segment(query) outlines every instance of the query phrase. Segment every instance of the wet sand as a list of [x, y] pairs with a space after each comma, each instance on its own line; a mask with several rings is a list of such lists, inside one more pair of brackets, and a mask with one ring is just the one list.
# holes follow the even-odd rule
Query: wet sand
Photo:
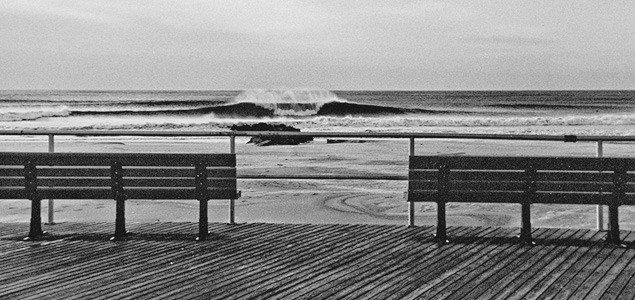
[[[236, 222], [379, 224], [407, 224], [407, 204], [404, 199], [407, 183], [403, 181], [347, 180], [267, 180], [239, 179], [239, 188], [244, 196], [236, 201]], [[238, 138], [236, 148], [239, 174], [273, 174], [282, 175], [305, 174], [328, 174], [353, 175], [374, 174], [407, 175], [409, 144], [407, 140], [391, 139], [364, 139], [365, 143], [346, 143], [328, 144], [325, 139], [317, 139], [311, 143], [294, 146], [274, 146], [260, 147], [246, 143], [247, 138]], [[55, 152], [175, 152], [220, 153], [229, 152], [229, 138], [174, 138], [56, 137]], [[417, 140], [416, 154], [469, 155], [538, 155], [595, 156], [595, 143], [576, 143], [521, 141], [455, 140], [436, 140]], [[487, 226], [519, 226], [520, 205], [452, 203], [448, 207], [448, 225]], [[128, 200], [127, 205], [127, 222], [198, 221], [198, 201], [142, 200]], [[595, 228], [596, 206], [556, 205], [532, 205], [532, 225], [539, 227]], [[115, 211], [114, 201], [102, 200], [54, 200], [55, 222], [114, 221]], [[0, 151], [48, 151], [47, 140], [43, 137], [1, 137]], [[2, 200], [0, 204], [0, 222], [29, 222], [30, 200]], [[417, 225], [432, 225], [436, 219], [436, 205], [432, 203], [416, 203]], [[210, 200], [210, 222], [227, 222], [229, 200]], [[627, 143], [604, 143], [604, 156], [627, 156], [632, 153], [635, 145]], [[635, 229], [635, 209], [623, 206], [620, 210], [621, 229]], [[43, 200], [42, 221], [47, 222], [48, 200]]]

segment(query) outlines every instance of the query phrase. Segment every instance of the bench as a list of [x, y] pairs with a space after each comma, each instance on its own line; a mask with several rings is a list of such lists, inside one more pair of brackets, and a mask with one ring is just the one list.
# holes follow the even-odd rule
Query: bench
[[112, 199], [116, 201], [115, 231], [113, 240], [124, 239], [127, 234], [125, 227], [125, 199], [165, 199], [169, 200], [184, 199], [198, 200], [200, 203], [198, 240], [205, 240], [208, 234], [208, 199], [236, 199], [240, 197], [237, 187], [235, 154], [143, 153], [25, 153], [1, 152], [0, 157], [0, 199], [27, 199], [32, 201], [30, 229], [27, 239], [39, 239], [43, 233], [41, 223], [41, 199]]
[[442, 242], [448, 242], [446, 232], [446, 203], [453, 202], [492, 203], [517, 203], [521, 205], [521, 229], [519, 237], [526, 243], [532, 244], [530, 212], [530, 205], [534, 203], [559, 204], [609, 205], [609, 228], [607, 241], [620, 245], [618, 211], [619, 205], [635, 205], [635, 158], [553, 157], [484, 157], [444, 156], [411, 156], [409, 163], [409, 179], [407, 199], [410, 203], [410, 225], [414, 225], [414, 202], [437, 202], [437, 230], [436, 237]]

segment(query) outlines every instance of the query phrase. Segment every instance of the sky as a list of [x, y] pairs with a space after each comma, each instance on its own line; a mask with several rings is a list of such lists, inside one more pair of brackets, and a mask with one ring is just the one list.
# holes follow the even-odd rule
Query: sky
[[0, 89], [143, 90], [234, 90], [262, 88], [320, 88], [332, 90], [524, 90], [635, 89], [635, 2], [631, 0], [592, 1], [588, 0], [535, 1], [481, 0], [432, 1], [396, 0], [305, 0], [244, 1], [142, 0], [0, 0]]

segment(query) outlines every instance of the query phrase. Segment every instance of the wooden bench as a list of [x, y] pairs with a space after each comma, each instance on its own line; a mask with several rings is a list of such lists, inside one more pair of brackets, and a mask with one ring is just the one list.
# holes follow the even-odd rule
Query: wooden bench
[[43, 234], [41, 223], [41, 199], [112, 199], [116, 201], [116, 220], [114, 240], [123, 239], [127, 233], [125, 227], [125, 199], [191, 199], [200, 201], [198, 240], [205, 240], [208, 234], [208, 199], [236, 199], [240, 197], [237, 187], [235, 154], [134, 153], [12, 153], [2, 152], [0, 156], [0, 199], [28, 199], [32, 201], [30, 229], [27, 239], [37, 239]]
[[511, 157], [411, 156], [409, 164], [409, 182], [407, 199], [410, 203], [410, 225], [414, 225], [414, 215], [413, 202], [436, 202], [438, 207], [437, 218], [437, 239], [447, 243], [445, 207], [448, 202], [494, 203], [517, 203], [521, 205], [521, 231], [519, 236], [525, 243], [532, 243], [530, 212], [530, 205], [534, 203], [563, 204], [609, 205], [609, 225], [608, 240], [616, 244], [620, 244], [618, 212], [619, 205], [635, 205], [635, 158], [550, 157]]

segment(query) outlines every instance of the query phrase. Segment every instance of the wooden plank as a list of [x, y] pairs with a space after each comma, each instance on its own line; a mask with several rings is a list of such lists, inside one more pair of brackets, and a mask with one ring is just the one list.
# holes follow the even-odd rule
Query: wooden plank
[[[143, 297], [152, 297], [152, 299], [175, 299], [190, 298], [185, 296], [191, 293], [191, 285], [206, 287], [209, 280], [218, 281], [225, 279], [234, 277], [230, 274], [224, 275], [226, 272], [207, 272], [199, 268], [200, 272], [185, 274], [177, 279], [172, 281], [172, 286], [167, 286], [161, 283], [168, 279], [160, 279], [154, 282], [151, 290], [144, 294]], [[315, 231], [309, 231], [316, 237], [323, 237], [337, 231], [336, 226], [324, 226], [321, 230]], [[231, 259], [226, 259], [217, 263], [223, 264], [227, 263], [228, 270], [234, 262], [235, 254], [230, 254]], [[309, 245], [313, 239], [307, 239], [308, 243], [302, 247], [306, 246], [310, 248], [316, 245]], [[240, 261], [244, 259], [239, 252], [236, 260]], [[288, 235], [290, 240], [295, 240], [297, 235]], [[282, 252], [268, 249], [265, 252], [275, 251], [276, 254]], [[271, 243], [272, 246], [279, 245], [278, 243]], [[302, 251], [304, 248], [300, 252], [305, 253], [311, 251]], [[141, 297], [138, 293], [135, 297]], [[126, 295], [132, 295], [131, 293]], [[240, 265], [240, 263], [235, 265]]]
[[[409, 291], [400, 291], [394, 286], [390, 289], [385, 290], [377, 296], [387, 299], [400, 299], [404, 297], [409, 298], [407, 294], [416, 294], [416, 298], [429, 299], [442, 299], [452, 295], [460, 290], [472, 280], [493, 265], [505, 265], [508, 260], [516, 256], [518, 252], [526, 251], [527, 248], [521, 244], [513, 243], [496, 244], [485, 240], [483, 243], [483, 249], [474, 254], [464, 254], [459, 257], [463, 259], [464, 255], [470, 263], [462, 262], [454, 266], [442, 265], [437, 267], [441, 269], [431, 274], [427, 274], [418, 278], [414, 275], [418, 269], [409, 272], [412, 278], [406, 278], [406, 282], [396, 282], [395, 284], [403, 285], [408, 284], [418, 287]], [[542, 231], [535, 236], [542, 238], [551, 236], [554, 233], [550, 231]], [[477, 260], [472, 260], [472, 255], [479, 256]], [[474, 284], [468, 290], [466, 287], [466, 291], [470, 291], [474, 289]], [[443, 280], [438, 280], [436, 276], [440, 276]], [[464, 299], [459, 296], [454, 299]], [[456, 264], [453, 260], [450, 264]]]
[[635, 159], [631, 158], [604, 158], [582, 157], [507, 157], [485, 156], [458, 156], [454, 157], [446, 156], [410, 156], [409, 169], [438, 169], [441, 165], [445, 165], [452, 169], [475, 169], [498, 170], [523, 170], [532, 167], [539, 170], [590, 170], [607, 171], [619, 169], [635, 170]]
[[0, 155], [0, 165], [24, 165], [26, 161], [33, 161], [39, 165], [80, 166], [110, 166], [115, 160], [126, 166], [192, 166], [199, 162], [204, 163], [208, 166], [236, 166], [235, 154], [205, 154], [183, 153], [46, 153], [10, 152], [2, 152]]
[[1, 187], [0, 185], [0, 199], [27, 199], [27, 195], [26, 191], [24, 187]]
[[[612, 280], [607, 288], [601, 296], [596, 299], [608, 300], [612, 300], [616, 299], [622, 295], [629, 296], [628, 291], [624, 292], [624, 289], [629, 286], [631, 286], [635, 283], [629, 283], [629, 280], [635, 278], [635, 259], [631, 257], [631, 260], [625, 262], [624, 264], [620, 265], [620, 271], [616, 278]], [[630, 295], [631, 297], [635, 297], [634, 295]]]
[[[412, 299], [427, 291], [441, 299], [458, 297], [486, 299], [509, 299], [532, 298], [526, 291], [539, 291], [533, 296], [593, 297], [600, 294], [608, 299], [633, 299], [635, 292], [631, 285], [635, 280], [635, 251], [606, 246], [599, 240], [605, 233], [595, 234], [591, 231], [536, 229], [534, 236], [543, 237], [535, 247], [523, 247], [512, 241], [513, 229], [450, 227], [450, 235], [455, 239], [452, 245], [439, 246], [430, 237], [433, 227], [408, 228], [404, 226], [376, 225], [211, 224], [210, 229], [215, 233], [206, 242], [193, 242], [197, 223], [131, 223], [129, 229], [136, 233], [128, 241], [112, 243], [105, 240], [113, 228], [112, 223], [61, 223], [54, 226], [44, 226], [53, 233], [40, 242], [21, 243], [16, 236], [0, 236], [0, 286], [0, 299], [198, 299], [202, 298], [231, 299], [284, 299], [301, 298], [324, 299]], [[0, 233], [11, 232], [20, 236], [28, 231], [28, 224], [0, 225]], [[545, 294], [546, 286], [556, 291], [555, 282], [563, 286], [554, 293]], [[632, 244], [632, 233], [626, 232], [626, 241]]]
[[[302, 284], [307, 278], [312, 277], [314, 278], [323, 272], [327, 267], [324, 262], [324, 258], [312, 259], [310, 263], [304, 263], [294, 268], [291, 272], [287, 272], [283, 278], [278, 277], [274, 274], [269, 281], [262, 284], [263, 291], [259, 293], [257, 297], [261, 299], [272, 298], [280, 298], [294, 290], [298, 290], [298, 283]], [[416, 232], [421, 235], [429, 235], [433, 232], [419, 229], [411, 228], [411, 230], [400, 230], [396, 233], [391, 233], [378, 240], [377, 243], [370, 246], [367, 256], [372, 256], [379, 260], [389, 257], [410, 247], [417, 246], [415, 240], [407, 238]], [[363, 269], [363, 265], [370, 262], [366, 260], [362, 260], [359, 264], [349, 270], [349, 275], [354, 273], [358, 270]], [[404, 243], [392, 244], [386, 241], [387, 239], [404, 241]], [[343, 248], [354, 250], [344, 244]], [[266, 285], [277, 287], [265, 289]], [[241, 293], [232, 297], [240, 297]], [[340, 255], [334, 253], [331, 255]], [[325, 251], [329, 251], [328, 247]]]
[[[351, 262], [347, 260], [341, 260], [338, 255], [337, 264], [327, 266], [321, 269], [319, 273], [315, 274], [311, 273], [306, 275], [306, 279], [294, 283], [292, 288], [283, 293], [275, 294], [273, 297], [287, 299], [321, 299], [319, 298], [327, 299], [326, 295], [320, 295], [333, 289], [337, 286], [343, 287], [346, 286], [346, 282], [332, 281], [346, 275], [351, 268], [362, 267], [365, 272], [377, 270], [371, 263], [378, 263], [374, 261], [369, 261], [370, 265], [366, 264], [358, 265], [355, 261]], [[429, 243], [420, 243], [408, 249], [407, 253], [412, 254], [405, 257], [430, 257], [429, 253], [441, 252], [436, 249]], [[452, 228], [451, 231], [455, 235], [459, 232], [471, 231]], [[445, 251], [452, 252], [461, 246], [450, 247]], [[366, 262], [365, 256], [357, 259], [360, 262]], [[432, 260], [440, 259], [441, 256], [431, 256]], [[325, 285], [325, 281], [329, 283]]]
[[42, 199], [113, 199], [112, 191], [110, 186], [105, 187], [59, 187], [38, 187], [38, 193]]
[[[496, 191], [521, 192], [526, 190], [526, 183], [517, 181], [465, 181], [451, 180], [447, 186], [450, 190], [465, 191]], [[547, 192], [551, 191], [558, 192], [578, 192], [582, 193], [591, 192], [611, 192], [613, 189], [613, 183], [583, 182], [548, 182], [538, 181], [535, 186], [538, 191]], [[440, 189], [438, 181], [416, 181], [410, 180], [408, 190], [436, 190]], [[634, 192], [635, 185], [625, 185], [625, 192]]]
[[0, 165], [0, 177], [11, 177], [24, 176], [25, 174], [24, 166], [6, 165]]
[[415, 190], [408, 192], [408, 201], [421, 202], [434, 202], [438, 201], [453, 202], [461, 202], [468, 203], [472, 202], [481, 203], [519, 203], [525, 198], [522, 192], [489, 191], [483, 191], [479, 192], [473, 191], [453, 191], [447, 194], [440, 194], [435, 191], [421, 191]]
[[[433, 276], [429, 278], [435, 278], [444, 272], [436, 269], [436, 265], [443, 265], [447, 267], [448, 265], [444, 263], [448, 257], [457, 257], [448, 264], [459, 264], [466, 261], [462, 259], [472, 260], [476, 257], [481, 257], [481, 255], [488, 252], [485, 248], [487, 244], [482, 242], [488, 238], [491, 238], [502, 232], [495, 230], [490, 230], [490, 228], [472, 228], [471, 230], [451, 233], [454, 236], [467, 236], [469, 240], [465, 240], [455, 247], [436, 252], [422, 253], [418, 252], [412, 253], [406, 252], [401, 256], [391, 256], [386, 263], [386, 267], [379, 266], [375, 267], [373, 271], [362, 273], [360, 280], [353, 278], [349, 278], [350, 282], [338, 282], [348, 287], [341, 291], [331, 296], [334, 298], [346, 298], [355, 299], [360, 298], [383, 297], [388, 298], [392, 292], [397, 293], [400, 291], [406, 291], [399, 285], [403, 280], [410, 281], [412, 276], [427, 276], [425, 275], [414, 275], [422, 266], [417, 262], [432, 260], [428, 268], [435, 271], [426, 273]], [[459, 247], [468, 243], [472, 244], [472, 247]], [[389, 288], [394, 288], [393, 292]], [[413, 287], [416, 285], [408, 285]]]
[[528, 164], [538, 170], [602, 170], [602, 158], [586, 157], [530, 157]]
[[601, 243], [601, 237], [605, 235], [596, 233], [591, 239], [592, 247], [575, 247], [575, 251], [571, 255], [564, 257], [559, 257], [546, 267], [540, 274], [536, 281], [532, 281], [533, 284], [527, 284], [522, 287], [507, 299], [536, 299], [548, 289], [553, 283], [561, 286], [566, 283], [573, 273], [568, 270], [574, 265], [578, 264], [582, 266], [599, 250], [598, 243]]
[[[179, 256], [155, 256], [160, 259], [148, 262], [142, 262], [143, 266], [136, 266], [137, 272], [132, 272], [133, 278], [149, 276], [151, 279], [153, 275], [160, 276], [166, 274], [157, 270], [157, 266], [160, 269], [170, 268], [171, 264], [170, 261], [180, 261], [188, 258], [183, 251], [172, 251], [177, 253]], [[239, 256], [241, 251], [247, 252], [256, 255], [262, 250], [252, 251], [255, 249], [240, 249], [231, 245], [228, 245], [230, 249], [224, 249], [220, 253], [215, 251], [209, 252], [210, 258], [206, 255], [197, 258], [197, 260], [209, 260], [214, 261], [217, 265], [223, 265], [223, 261], [228, 261], [227, 257], [231, 257], [235, 254]], [[115, 274], [115, 276], [106, 270], [107, 276], [99, 278], [91, 278], [90, 281], [95, 281], [100, 284], [108, 282], [114, 283], [114, 287], [120, 287], [124, 288], [132, 284], [135, 281], [125, 280], [120, 280], [121, 278]], [[100, 290], [85, 291], [82, 286], [84, 282], [74, 283], [74, 286], [78, 293], [70, 293], [71, 297], [68, 299], [77, 298], [81, 299], [90, 298], [97, 299], [93, 295]], [[103, 290], [105, 296], [110, 297], [117, 295], [112, 292], [113, 287], [111, 284], [110, 291]], [[272, 230], [269, 229], [270, 233], [258, 232], [250, 231], [252, 234], [270, 236]], [[276, 236], [281, 231], [293, 234], [287, 230], [274, 230], [273, 232]], [[70, 286], [60, 287], [65, 291], [72, 288]], [[168, 279], [161, 282], [164, 286]], [[128, 273], [136, 269], [129, 270]], [[147, 280], [143, 282], [149, 283]], [[149, 267], [145, 265], [150, 265]]]
[[[514, 181], [465, 181], [451, 180], [447, 186], [451, 190], [478, 191], [514, 191], [521, 192], [526, 189], [526, 185], [524, 182]], [[408, 190], [437, 190], [441, 188], [438, 181], [409, 181]]]
[[[112, 187], [112, 182], [110, 178], [96, 178], [74, 177], [61, 177], [57, 178], [45, 177], [38, 177], [38, 184], [40, 191], [46, 187]], [[124, 178], [123, 181], [124, 188], [131, 187], [195, 187], [195, 180], [193, 177], [187, 178], [154, 177], [156, 178]], [[236, 188], [236, 178], [208, 178], [208, 182], [209, 186], [219, 188]], [[0, 182], [1, 186], [24, 187], [26, 181], [22, 178], [9, 178]]]
[[[153, 178], [124, 178], [123, 181], [124, 189], [131, 187], [195, 187], [195, 178], [181, 178], [159, 177]], [[207, 178], [208, 186], [215, 188], [223, 188], [236, 189], [237, 182], [235, 178], [231, 179], [232, 178], [223, 179], [225, 178]]]
[[[47, 177], [110, 177], [110, 166], [73, 166], [69, 167], [51, 166], [37, 166], [38, 172], [38, 176]], [[130, 177], [194, 177], [194, 167], [135, 167], [127, 166], [123, 168], [125, 176]], [[208, 177], [236, 177], [236, 167], [207, 167]], [[24, 177], [24, 167], [20, 166], [10, 168], [0, 169], [0, 177]]]
[[635, 170], [635, 159], [631, 158], [617, 158], [607, 157], [601, 159], [602, 161], [602, 166], [603, 170], [618, 170], [622, 169], [631, 171]]
[[49, 166], [37, 166], [38, 172], [38, 176], [45, 177], [110, 177], [110, 166], [79, 166], [71, 167]]
[[[90, 188], [84, 187], [42, 187], [38, 189], [38, 195], [43, 199], [49, 198], [58, 199], [113, 199], [111, 188], [107, 187], [100, 188], [94, 187]], [[124, 189], [128, 199], [144, 199], [148, 200], [157, 199], [174, 199], [193, 200], [198, 199], [194, 188], [177, 188], [173, 187], [167, 188], [150, 188], [128, 187]], [[235, 188], [218, 188], [210, 187], [207, 191], [207, 199], [235, 199], [239, 198]], [[26, 199], [26, 193], [23, 188], [0, 188], [0, 199]]]
[[[438, 201], [470, 203], [520, 203], [524, 198], [523, 193], [519, 192], [480, 191], [453, 191], [445, 195], [432, 190], [424, 191], [415, 190], [408, 192], [407, 200], [415, 202], [434, 202]], [[588, 204], [603, 205], [609, 203], [612, 197], [612, 193], [604, 193], [600, 195], [595, 193], [552, 193], [538, 192], [534, 198], [532, 198], [532, 203], [557, 204]], [[626, 194], [623, 201], [625, 205], [635, 205], [635, 194]]]
[[616, 249], [616, 251], [623, 253], [619, 260], [616, 261], [611, 268], [607, 271], [605, 275], [600, 278], [596, 285], [592, 287], [588, 293], [584, 296], [588, 299], [600, 299], [608, 292], [610, 287], [617, 279], [622, 272], [626, 270], [628, 265], [632, 264], [633, 260], [635, 256], [635, 251], [631, 251], [624, 249]]
[[[38, 177], [38, 189], [41, 190], [45, 189], [48, 187], [73, 187], [77, 188], [88, 187], [111, 187], [112, 183], [110, 177], [95, 178], [95, 177]], [[25, 179], [15, 178], [2, 182], [7, 186], [20, 186], [24, 187]]]
[[449, 179], [453, 181], [487, 181], [520, 182], [524, 182], [527, 176], [523, 170], [513, 170], [509, 171], [493, 170], [455, 170], [450, 172]]
[[[160, 168], [154, 167], [150, 168], [132, 167], [124, 167], [124, 177], [189, 177], [194, 178], [195, 174], [195, 170], [194, 167], [182, 168], [166, 167]], [[208, 178], [236, 178], [236, 167], [207, 167], [208, 174]]]
[[0, 177], [0, 187], [22, 187], [24, 188], [26, 184], [26, 179], [23, 177]]
[[524, 157], [490, 157], [468, 156], [453, 157], [447, 156], [410, 156], [409, 169], [437, 169], [442, 166], [446, 166], [453, 170], [458, 169], [474, 169], [497, 170], [522, 170], [526, 169], [528, 158]]
[[500, 281], [510, 277], [519, 272], [535, 258], [544, 259], [543, 253], [547, 253], [554, 248], [544, 242], [546, 233], [549, 240], [558, 240], [563, 238], [568, 239], [577, 232], [571, 230], [559, 229], [549, 236], [550, 231], [541, 230], [535, 237], [538, 242], [535, 246], [521, 248], [510, 255], [492, 264], [488, 265], [484, 264], [478, 267], [470, 266], [470, 269], [461, 280], [456, 280], [457, 284], [465, 285], [455, 291], [450, 297], [466, 299], [475, 299], [478, 297], [483, 298], [482, 294], [487, 291], [491, 291], [493, 285]]
[[[556, 282], [539, 297], [552, 297], [549, 295], [555, 295], [555, 299], [567, 299], [573, 295], [577, 288], [586, 282], [590, 272], [592, 272], [601, 264], [602, 264], [607, 257], [613, 253], [614, 247], [602, 247], [589, 259], [582, 264], [574, 264], [567, 273], [566, 276], [562, 276], [560, 280]], [[576, 300], [581, 298], [572, 298]]]
[[569, 255], [573, 250], [572, 244], [566, 241], [581, 239], [586, 240], [590, 235], [588, 230], [577, 230], [575, 231], [569, 230], [559, 237], [557, 241], [549, 243], [544, 243], [544, 247], [541, 247], [538, 253], [523, 261], [519, 261], [521, 265], [512, 269], [500, 280], [490, 287], [483, 290], [482, 294], [474, 296], [482, 299], [499, 300], [505, 299], [510, 295], [519, 289], [523, 285], [531, 281], [533, 275], [545, 269], [548, 264], [558, 257]]
[[[233, 275], [234, 272], [243, 270], [243, 265], [255, 262], [258, 264], [258, 268], [262, 268], [261, 262], [267, 262], [258, 258], [278, 254], [289, 243], [293, 241], [304, 240], [309, 240], [315, 230], [304, 230], [295, 235], [287, 234], [289, 241], [280, 242], [280, 236], [286, 236], [279, 232], [272, 231], [269, 235], [264, 237], [254, 236], [255, 240], [260, 241], [266, 241], [263, 247], [259, 247], [254, 255], [253, 249], [242, 249], [234, 254], [222, 256], [214, 255], [212, 260], [205, 255], [197, 259], [196, 275], [206, 276], [208, 280], [212, 280], [216, 283], [220, 284], [220, 280], [234, 279], [238, 276]], [[163, 268], [162, 272], [154, 274], [144, 274], [143, 277], [148, 277], [149, 280], [120, 282], [122, 285], [115, 295], [119, 297], [124, 297], [137, 298], [141, 297], [138, 288], [141, 287], [148, 292], [165, 287], [165, 281], [176, 281], [177, 284], [181, 282], [192, 282], [191, 278], [183, 275], [188, 273], [187, 270], [177, 267], [168, 266]], [[206, 292], [204, 288], [216, 288], [217, 284], [211, 286], [203, 284], [196, 289], [189, 288], [186, 295], [171, 295], [169, 299], [195, 298], [191, 296], [191, 292]], [[219, 266], [224, 267], [221, 272], [214, 272]], [[107, 299], [114, 294], [110, 294], [106, 297], [93, 299]], [[253, 242], [251, 238], [243, 247]], [[243, 257], [242, 253], [251, 255]], [[318, 231], [317, 236], [322, 236]], [[304, 228], [311, 227], [305, 225]]]
[[537, 171], [535, 181], [553, 181], [557, 182], [566, 181], [598, 182], [613, 183], [613, 172], [603, 172], [573, 171]]
[[[242, 299], [250, 294], [258, 294], [269, 284], [278, 285], [280, 273], [285, 275], [292, 271], [309, 264], [312, 276], [319, 274], [321, 267], [324, 267], [324, 261], [319, 259], [316, 263], [315, 256], [307, 256], [303, 253], [288, 258], [287, 263], [278, 264], [268, 267], [268, 270], [278, 273], [278, 276], [262, 276], [254, 271], [237, 275], [240, 278], [233, 278], [229, 281], [221, 279], [215, 289], [221, 288], [219, 292], [214, 294], [220, 298], [227, 299]], [[337, 263], [343, 263], [342, 257], [346, 257], [346, 259], [357, 259], [361, 249], [368, 249], [368, 251], [362, 251], [377, 253], [374, 249], [380, 248], [385, 249], [385, 236], [393, 237], [402, 235], [395, 234], [399, 231], [374, 231], [377, 229], [371, 227], [372, 232], [360, 235], [356, 234], [354, 238], [350, 237], [342, 239], [342, 243], [327, 243], [318, 253], [323, 256], [339, 256]], [[248, 281], [251, 283], [249, 288], [243, 288], [244, 281]], [[203, 295], [195, 292], [194, 296]], [[266, 283], [266, 279], [271, 280]], [[355, 241], [352, 245], [351, 240]], [[259, 295], [260, 298], [265, 295]]]
[[[564, 192], [568, 191], [573, 192], [611, 192], [613, 189], [613, 183], [589, 182], [546, 182], [540, 181], [536, 183], [536, 188], [538, 191], [542, 191], [546, 192], [551, 191], [560, 191]], [[632, 191], [633, 186], [628, 186], [628, 191]]]
[[[614, 249], [604, 249], [600, 258], [602, 261], [598, 262], [595, 269], [592, 265], [588, 265], [583, 268], [579, 277], [585, 278], [583, 282], [576, 282], [577, 286], [570, 288], [575, 291], [567, 296], [571, 299], [599, 299], [607, 285], [605, 280], [603, 285], [599, 283], [608, 278], [616, 279], [615, 278], [618, 272], [614, 269], [617, 264], [625, 256], [627, 256], [629, 261], [631, 257], [627, 252], [634, 252], [621, 248]], [[611, 250], [610, 254], [605, 250]]]
[[[45, 177], [110, 177], [110, 166], [73, 166], [69, 167], [51, 166], [37, 166], [38, 172], [38, 176]], [[135, 167], [127, 166], [123, 168], [127, 177], [194, 177], [194, 167]], [[229, 177], [236, 177], [236, 167], [208, 167], [208, 177], [218, 177], [222, 178]], [[9, 168], [0, 168], [0, 177], [24, 177], [24, 166], [13, 166]]]
[[[499, 170], [451, 170], [450, 175], [449, 174], [451, 180], [466, 181], [524, 181], [526, 177], [524, 171], [518, 170], [503, 171]], [[409, 180], [438, 180], [438, 169], [434, 169], [432, 170], [409, 170]]]
[[[196, 188], [146, 188], [128, 187], [124, 189], [125, 193], [129, 199], [193, 199], [191, 200], [197, 199]], [[236, 188], [215, 188], [211, 187], [207, 189], [207, 199], [237, 199]]]
[[[186, 260], [192, 252], [182, 251], [186, 245], [180, 242], [170, 248], [174, 255], [156, 255], [156, 252], [151, 249], [137, 249], [135, 253], [125, 254], [127, 253], [120, 254], [113, 252], [115, 258], [126, 258], [127, 263], [124, 268], [114, 265], [102, 264], [102, 266], [94, 266], [97, 269], [101, 271], [91, 277], [72, 270], [77, 268], [63, 270], [67, 275], [72, 274], [76, 277], [81, 276], [78, 278], [69, 278], [70, 284], [59, 286], [53, 286], [44, 289], [46, 293], [57, 291], [65, 292], [67, 295], [64, 299], [79, 299], [94, 298], [95, 292], [104, 291], [104, 295], [108, 297], [113, 297], [116, 293], [112, 293], [113, 285], [103, 290], [103, 285], [108, 282], [115, 283], [114, 287], [120, 286], [124, 286], [131, 281], [121, 280], [122, 275], [133, 274], [133, 277], [146, 275], [150, 277], [165, 274], [155, 269], [173, 265], [170, 261], [179, 261]], [[214, 261], [216, 266], [221, 265], [228, 260], [227, 257], [240, 256], [241, 251], [256, 255], [261, 249], [254, 250], [239, 243], [242, 247], [235, 247], [231, 244], [220, 252], [213, 252], [197, 258], [208, 263], [208, 261]], [[236, 235], [236, 238], [253, 236], [274, 237], [285, 232], [291, 236], [295, 234], [307, 234], [307, 231], [297, 231], [302, 225], [291, 228], [282, 228], [282, 230], [273, 230], [269, 227], [267, 233], [262, 230], [241, 230], [240, 234]], [[128, 259], [132, 256], [139, 256], [139, 252], [149, 254], [150, 260], [146, 260], [144, 256], [139, 257], [142, 259], [138, 264], [134, 265], [134, 259]], [[96, 289], [86, 290], [84, 285], [89, 282], [97, 282]], [[93, 266], [87, 265], [82, 265], [80, 269], [89, 269]], [[44, 296], [47, 294], [40, 294], [39, 297]], [[40, 283], [42, 278], [37, 278]], [[62, 275], [56, 273], [56, 277]], [[161, 282], [165, 286], [165, 280]], [[230, 265], [224, 267], [229, 269]]]

